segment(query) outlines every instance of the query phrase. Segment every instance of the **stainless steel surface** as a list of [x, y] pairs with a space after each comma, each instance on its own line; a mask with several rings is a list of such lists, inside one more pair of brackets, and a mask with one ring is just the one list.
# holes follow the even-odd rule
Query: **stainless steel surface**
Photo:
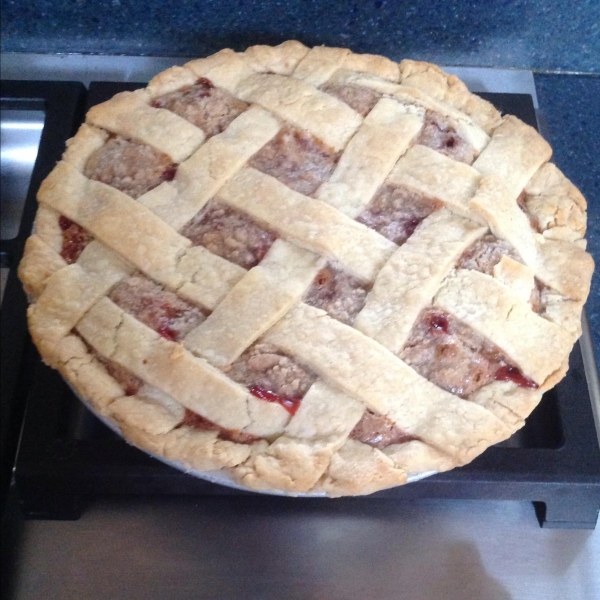
[[548, 530], [538, 528], [530, 503], [506, 502], [427, 501], [399, 504], [385, 499], [369, 503], [340, 500], [312, 500], [308, 507], [299, 512], [291, 499], [258, 499], [252, 502], [239, 498], [106, 499], [94, 504], [78, 522], [27, 522], [25, 528], [14, 597], [20, 600], [56, 599], [117, 600], [296, 600], [597, 600], [600, 596], [600, 531]]
[[29, 110], [9, 109], [2, 106], [0, 113], [1, 137], [0, 146], [1, 146], [0, 235], [0, 239], [12, 239], [18, 234], [19, 226], [32, 172], [38, 152], [39, 145], [45, 119], [45, 113], [41, 110]]
[[[5, 53], [2, 57], [2, 63], [0, 72], [2, 79], [73, 80], [81, 81], [88, 85], [90, 81], [147, 81], [157, 73], [173, 65], [181, 65], [191, 59], [187, 58], [124, 56], [79, 55], [54, 55], [30, 53]], [[517, 69], [502, 69], [447, 66], [445, 70], [460, 77], [472, 91], [483, 92], [528, 93], [532, 95], [536, 109], [538, 105], [532, 71]]]

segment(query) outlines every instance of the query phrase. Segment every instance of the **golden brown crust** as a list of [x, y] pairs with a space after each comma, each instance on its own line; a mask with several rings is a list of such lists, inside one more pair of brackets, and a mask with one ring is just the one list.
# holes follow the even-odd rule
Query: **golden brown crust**
[[[544, 392], [565, 377], [570, 349], [581, 332], [580, 318], [594, 265], [585, 249], [586, 200], [549, 160], [551, 149], [536, 131], [471, 93], [459, 79], [428, 63], [356, 54], [345, 48], [311, 48], [291, 40], [275, 47], [253, 46], [242, 53], [227, 49], [158, 74], [144, 90], [120, 94], [92, 110], [39, 192], [40, 208], [18, 272], [32, 301], [29, 311], [30, 330], [44, 360], [59, 370], [76, 391], [136, 445], [194, 472], [219, 469], [233, 481], [251, 489], [331, 495], [364, 494], [407, 482], [407, 477], [463, 465], [522, 426]], [[495, 380], [464, 399], [438, 387], [398, 357], [419, 314], [433, 304], [500, 349], [526, 381]], [[197, 307], [208, 317], [182, 340], [175, 342], [168, 328], [153, 330], [108, 298], [112, 288], [135, 271]], [[272, 245], [260, 263], [247, 270], [191, 240], [187, 225], [213, 200], [265, 229]], [[89, 161], [113, 136], [166, 155], [174, 164], [137, 199], [89, 177]], [[302, 398], [281, 397], [256, 385], [241, 385], [226, 375], [231, 364], [254, 343], [270, 345], [317, 378]], [[250, 160], [283, 131], [295, 128], [302, 151], [326, 153], [332, 173], [306, 196], [280, 180], [248, 166]], [[401, 247], [356, 219], [382, 190], [395, 187], [439, 210], [413, 221]], [[237, 108], [226, 128], [210, 134], [154, 101], [192, 86], [217, 87], [216, 98], [231, 98]], [[367, 301], [355, 321], [342, 323], [309, 303], [326, 262], [343, 278], [355, 278]], [[485, 274], [458, 266], [461, 254], [491, 231], [508, 249]], [[433, 115], [468, 145], [470, 166], [421, 137], [426, 115]], [[366, 414], [390, 423], [401, 436], [385, 447], [352, 433]], [[60, 256], [70, 220], [88, 236], [70, 265]], [[327, 92], [345, 87], [362, 92], [369, 102], [353, 110], [351, 97]], [[116, 367], [139, 383], [134, 390], [115, 379]], [[157, 308], [164, 318], [177, 309], [167, 303]], [[235, 232], [241, 239], [223, 238], [223, 243], [244, 244], [244, 231]], [[303, 163], [285, 181], [303, 177]], [[536, 314], [529, 299], [537, 289], [539, 300]]]

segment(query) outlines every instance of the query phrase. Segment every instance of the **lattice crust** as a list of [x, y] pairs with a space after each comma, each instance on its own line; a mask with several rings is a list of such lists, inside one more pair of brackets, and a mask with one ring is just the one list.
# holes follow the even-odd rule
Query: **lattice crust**
[[45, 361], [59, 370], [96, 411], [115, 422], [131, 443], [198, 471], [222, 469], [247, 488], [291, 493], [364, 494], [404, 483], [411, 474], [446, 470], [467, 462], [520, 427], [546, 391], [565, 376], [570, 349], [581, 332], [580, 319], [594, 265], [585, 250], [586, 200], [549, 160], [552, 150], [536, 131], [469, 92], [461, 81], [428, 63], [355, 54], [345, 48], [307, 47], [291, 40], [277, 47], [255, 46], [240, 54], [228, 49], [160, 73], [142, 90], [121, 94], [94, 108], [37, 194], [41, 205], [18, 272], [31, 301], [28, 313], [31, 334]]

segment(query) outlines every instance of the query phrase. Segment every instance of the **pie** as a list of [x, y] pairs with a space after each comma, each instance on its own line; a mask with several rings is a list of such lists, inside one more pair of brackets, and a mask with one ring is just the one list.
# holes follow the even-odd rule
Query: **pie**
[[364, 494], [405, 483], [410, 476], [462, 466], [519, 429], [545, 392], [565, 376], [570, 352], [581, 332], [580, 319], [595, 265], [585, 249], [586, 203], [579, 191], [550, 161], [551, 147], [535, 130], [468, 91], [460, 80], [429, 63], [355, 54], [346, 49], [306, 46], [292, 40], [275, 47], [253, 46], [241, 54], [228, 49], [159, 73], [145, 89], [122, 93], [93, 109], [40, 189], [38, 216], [19, 269], [31, 302], [28, 313], [30, 332], [45, 362], [57, 369], [97, 413], [113, 421], [132, 444], [196, 472], [219, 471], [249, 489], [336, 496]]

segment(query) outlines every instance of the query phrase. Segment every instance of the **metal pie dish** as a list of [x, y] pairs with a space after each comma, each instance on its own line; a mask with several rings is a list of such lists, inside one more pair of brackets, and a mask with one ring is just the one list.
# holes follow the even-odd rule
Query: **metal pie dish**
[[[238, 484], [225, 470], [202, 471], [191, 469], [179, 461], [171, 460], [139, 447], [127, 440], [118, 425], [111, 419], [101, 414], [85, 399], [80, 395], [71, 383], [65, 380], [67, 384], [74, 394], [90, 412], [112, 431], [127, 442], [146, 454], [173, 468], [195, 477], [211, 483], [246, 492], [276, 496], [293, 497], [305, 497], [324, 498], [329, 497], [325, 492], [319, 492], [291, 493], [273, 489], [254, 489]], [[427, 471], [409, 475], [405, 484], [413, 483], [436, 474], [438, 471]]]

